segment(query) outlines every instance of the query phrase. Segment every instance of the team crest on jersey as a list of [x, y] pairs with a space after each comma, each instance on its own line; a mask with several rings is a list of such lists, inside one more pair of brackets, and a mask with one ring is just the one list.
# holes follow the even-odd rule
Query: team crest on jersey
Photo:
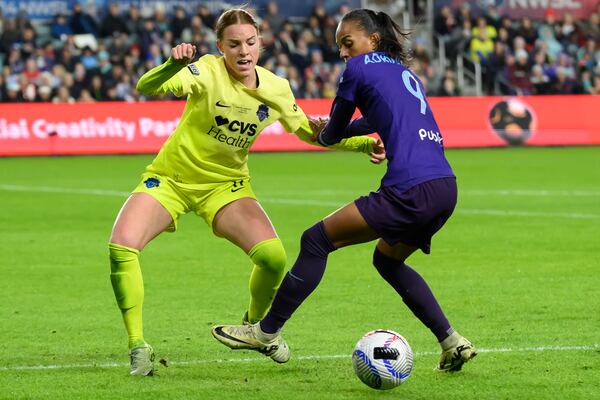
[[258, 109], [256, 113], [260, 122], [261, 122], [269, 117], [269, 107], [265, 104], [263, 103], [258, 106]]
[[160, 183], [159, 179], [152, 177], [153, 178], [149, 178], [143, 182], [145, 184], [147, 188], [152, 188], [159, 187]]
[[198, 68], [195, 64], [188, 64], [187, 66], [190, 71], [193, 75], [199, 75], [200, 73], [199, 69]]

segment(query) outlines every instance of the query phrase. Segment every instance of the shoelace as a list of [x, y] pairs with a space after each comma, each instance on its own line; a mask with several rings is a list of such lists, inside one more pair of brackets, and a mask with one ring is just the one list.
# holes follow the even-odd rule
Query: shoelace
[[233, 336], [250, 337], [253, 339], [258, 340], [256, 337], [254, 330], [252, 325], [243, 325], [241, 326], [232, 326], [230, 327], [230, 331]]
[[256, 328], [252, 325], [244, 325], [240, 326], [232, 326], [230, 331], [233, 336], [249, 337], [255, 340], [262, 346], [257, 350], [261, 353], [265, 354], [269, 356], [273, 355], [279, 348], [276, 340], [270, 343], [265, 343], [259, 339], [256, 334]]

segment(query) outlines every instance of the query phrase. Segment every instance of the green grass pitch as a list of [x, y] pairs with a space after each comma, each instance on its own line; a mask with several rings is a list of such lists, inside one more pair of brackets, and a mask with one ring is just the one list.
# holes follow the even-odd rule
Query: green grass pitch
[[[240, 249], [217, 237], [194, 214], [183, 217], [178, 233], [162, 235], [148, 246], [141, 257], [146, 288], [145, 335], [160, 357], [169, 359], [169, 367], [160, 366], [157, 377], [137, 379], [129, 377], [125, 332], [110, 286], [106, 244], [115, 215], [151, 156], [0, 158], [0, 399], [114, 399], [137, 398], [178, 399], [582, 399], [600, 398], [600, 147], [575, 148], [525, 148], [446, 151], [459, 181], [459, 206], [447, 225], [435, 236], [431, 255], [414, 254], [408, 262], [427, 279], [452, 324], [482, 351], [461, 373], [440, 375], [432, 371], [438, 359], [438, 347], [432, 334], [420, 324], [370, 265], [373, 243], [343, 249], [332, 254], [322, 283], [285, 327], [284, 333], [293, 353], [289, 364], [278, 365], [256, 353], [228, 350], [211, 337], [212, 323], [239, 323], [247, 304], [250, 263]], [[330, 153], [251, 154], [250, 161], [254, 188], [287, 248], [290, 264], [296, 258], [301, 232], [340, 206], [376, 188], [385, 167], [371, 165], [363, 155]], [[414, 373], [401, 387], [385, 392], [373, 391], [354, 377], [350, 357], [354, 344], [365, 332], [378, 328], [394, 329], [406, 337], [416, 354]]]

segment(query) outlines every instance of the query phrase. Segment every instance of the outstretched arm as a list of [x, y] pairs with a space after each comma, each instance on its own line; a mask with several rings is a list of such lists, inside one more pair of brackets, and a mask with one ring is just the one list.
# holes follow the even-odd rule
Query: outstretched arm
[[356, 107], [353, 103], [340, 97], [336, 97], [333, 103], [329, 121], [323, 126], [314, 125], [313, 128], [322, 128], [317, 130], [317, 134], [316, 138], [319, 143], [324, 146], [330, 146], [341, 141], [345, 138], [373, 133], [374, 131], [365, 119], [361, 117], [350, 122]]
[[196, 48], [194, 45], [183, 43], [171, 49], [171, 57], [164, 63], [146, 72], [139, 80], [135, 88], [142, 93], [148, 95], [161, 94], [171, 92], [180, 96], [183, 90], [183, 84], [181, 80], [177, 75], [179, 71], [192, 61], [195, 55]]
[[303, 141], [312, 145], [331, 148], [338, 150], [360, 152], [370, 155], [371, 162], [378, 164], [382, 162], [385, 158], [385, 152], [381, 140], [366, 136], [359, 136], [342, 139], [340, 142], [330, 146], [325, 146], [317, 142], [315, 133], [311, 127], [311, 121], [305, 119], [295, 133]]

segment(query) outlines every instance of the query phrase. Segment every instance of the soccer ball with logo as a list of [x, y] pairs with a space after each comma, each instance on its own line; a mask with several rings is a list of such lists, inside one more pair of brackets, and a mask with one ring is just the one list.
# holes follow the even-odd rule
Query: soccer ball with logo
[[372, 388], [384, 390], [393, 388], [404, 382], [409, 376], [413, 367], [413, 353], [406, 339], [394, 331], [379, 329], [367, 333], [358, 341], [353, 352], [352, 361], [355, 372], [362, 382]]

